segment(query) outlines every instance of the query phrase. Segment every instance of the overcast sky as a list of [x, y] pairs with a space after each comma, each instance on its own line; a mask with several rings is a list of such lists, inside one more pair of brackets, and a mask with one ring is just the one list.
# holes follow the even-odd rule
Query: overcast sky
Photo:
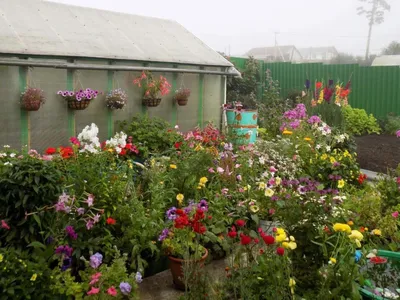
[[[171, 19], [176, 20], [214, 49], [233, 55], [242, 55], [254, 47], [275, 45], [274, 32], [280, 32], [277, 36], [278, 45], [294, 45], [300, 48], [305, 47], [334, 46], [340, 51], [364, 56], [368, 31], [368, 23], [364, 16], [357, 16], [356, 8], [362, 3], [357, 0], [232, 0], [205, 0], [199, 1], [179, 0], [52, 0], [51, 1], [142, 15]], [[400, 41], [400, 0], [388, 0], [391, 6], [391, 11], [385, 13], [385, 22], [374, 27], [371, 46], [371, 54], [377, 54], [393, 40]]]

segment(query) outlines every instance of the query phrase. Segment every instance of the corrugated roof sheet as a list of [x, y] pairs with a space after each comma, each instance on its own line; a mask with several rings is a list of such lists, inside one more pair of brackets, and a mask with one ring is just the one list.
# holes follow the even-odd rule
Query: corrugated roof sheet
[[373, 63], [372, 61], [372, 66], [400, 66], [400, 55], [384, 55], [374, 59]]
[[231, 66], [232, 64], [175, 21], [161, 19], [81, 7], [37, 0], [0, 0], [0, 53], [79, 57], [86, 57], [181, 63], [216, 66]]

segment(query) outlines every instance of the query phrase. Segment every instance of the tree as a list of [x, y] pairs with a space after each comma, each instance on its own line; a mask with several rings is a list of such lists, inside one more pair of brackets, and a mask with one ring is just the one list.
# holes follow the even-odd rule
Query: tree
[[390, 6], [387, 0], [358, 0], [361, 2], [367, 2], [369, 7], [367, 8], [362, 6], [357, 8], [358, 12], [358, 15], [365, 15], [369, 23], [369, 30], [367, 42], [367, 46], [366, 51], [365, 60], [368, 60], [369, 56], [370, 43], [371, 39], [372, 31], [372, 27], [376, 24], [380, 24], [384, 22], [384, 15], [385, 11], [390, 11]]
[[400, 43], [395, 41], [393, 41], [382, 51], [382, 55], [400, 55]]

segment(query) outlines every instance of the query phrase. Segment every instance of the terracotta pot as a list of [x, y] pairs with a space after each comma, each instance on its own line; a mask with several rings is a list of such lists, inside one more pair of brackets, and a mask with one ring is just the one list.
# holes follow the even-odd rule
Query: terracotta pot
[[68, 106], [70, 109], [77, 110], [82, 110], [86, 109], [89, 105], [90, 104], [90, 100], [84, 99], [80, 101], [78, 101], [75, 99], [68, 99]]
[[40, 100], [35, 100], [31, 101], [26, 101], [22, 102], [21, 106], [24, 110], [29, 111], [35, 111], [39, 110], [40, 106]]
[[142, 100], [142, 104], [145, 106], [150, 107], [154, 107], [158, 106], [161, 102], [161, 98], [153, 98], [155, 99], [149, 98], [143, 98]]
[[188, 98], [179, 98], [177, 99], [176, 100], [178, 105], [181, 106], [186, 106], [188, 101]]
[[[173, 282], [176, 288], [180, 290], [185, 290], [185, 285], [183, 281], [183, 276], [184, 278], [183, 271], [183, 264], [186, 262], [182, 259], [177, 258], [170, 256], [169, 255], [169, 260], [170, 264], [169, 264], [171, 272], [173, 278]], [[205, 249], [205, 253], [202, 257], [202, 258], [196, 261], [193, 262], [196, 263], [198, 267], [203, 267], [206, 259], [208, 255], [208, 251], [209, 250]]]

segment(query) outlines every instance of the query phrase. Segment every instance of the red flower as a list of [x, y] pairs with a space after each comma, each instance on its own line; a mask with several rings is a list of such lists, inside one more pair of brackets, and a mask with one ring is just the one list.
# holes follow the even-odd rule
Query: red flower
[[270, 245], [274, 244], [275, 242], [275, 238], [273, 236], [269, 235], [263, 235], [262, 237], [265, 243], [265, 244]]
[[254, 241], [255, 244], [258, 244], [259, 243], [259, 239], [257, 238], [255, 238]]
[[322, 82], [318, 82], [317, 81], [316, 86], [317, 89], [321, 89], [322, 85]]
[[116, 224], [116, 220], [110, 217], [108, 219], [107, 217], [106, 223], [109, 225], [115, 225]]
[[382, 257], [377, 256], [375, 257], [370, 258], [370, 262], [374, 264], [383, 264], [387, 262], [387, 259]]
[[177, 208], [176, 213], [181, 216], [185, 215], [185, 213], [182, 209], [178, 209]]
[[228, 232], [228, 236], [232, 238], [234, 238], [238, 235], [237, 234], [235, 226], [232, 226], [231, 229], [232, 230]]
[[203, 234], [207, 230], [205, 226], [199, 222], [195, 222], [192, 227], [193, 227], [193, 229], [196, 233]]
[[175, 228], [181, 229], [189, 225], [189, 221], [187, 216], [185, 215], [181, 216], [179, 216], [179, 217], [175, 219]]
[[125, 156], [127, 152], [126, 149], [121, 149], [121, 152], [118, 154], [121, 156]]
[[368, 179], [367, 178], [367, 175], [365, 174], [360, 174], [358, 178], [358, 180], [359, 184], [363, 184], [364, 180]]
[[74, 152], [72, 147], [60, 147], [60, 152], [62, 157], [65, 158], [71, 158], [69, 157], [73, 156]]
[[284, 255], [285, 249], [281, 247], [278, 247], [276, 250], [277, 255], [282, 256]]
[[197, 221], [205, 218], [204, 211], [202, 209], [198, 208], [196, 211], [196, 213], [194, 217], [194, 221]]
[[252, 239], [250, 236], [246, 236], [245, 234], [241, 234], [240, 236], [241, 240], [240, 243], [243, 245], [247, 245], [251, 243]]
[[176, 142], [174, 145], [174, 146], [176, 149], [180, 149], [180, 148], [182, 144], [182, 142]]
[[246, 223], [245, 221], [240, 219], [241, 220], [238, 220], [235, 222], [237, 226], [242, 227], [244, 227]]
[[332, 233], [331, 232], [328, 226], [325, 226], [323, 230], [328, 234]]
[[10, 230], [10, 226], [5, 222], [7, 221], [1, 220], [1, 228], [8, 230]]
[[210, 216], [209, 214], [208, 219], [211, 220], [212, 218], [211, 214]]
[[262, 249], [259, 250], [260, 255], [264, 254], [264, 250]]
[[56, 153], [56, 149], [51, 147], [50, 147], [46, 149], [45, 153], [48, 155], [52, 155]]

